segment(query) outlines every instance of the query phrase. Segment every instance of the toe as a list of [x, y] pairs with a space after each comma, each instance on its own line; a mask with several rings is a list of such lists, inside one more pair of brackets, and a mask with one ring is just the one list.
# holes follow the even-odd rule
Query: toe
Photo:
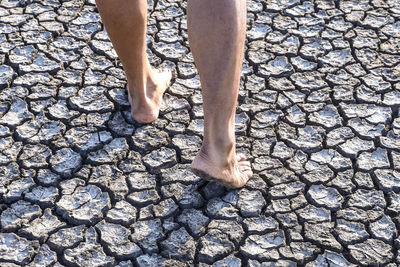
[[241, 153], [239, 153], [236, 155], [236, 159], [239, 163], [244, 161], [246, 158], [245, 154]]
[[251, 163], [248, 161], [241, 161], [237, 163], [239, 164], [237, 165], [241, 166], [245, 166], [249, 168], [251, 168]]
[[253, 173], [251, 169], [245, 169], [247, 170], [243, 170], [242, 175], [246, 177], [247, 181], [253, 174]]
[[252, 172], [250, 171], [244, 171], [246, 172], [241, 172], [237, 177], [237, 178], [234, 183], [234, 186], [237, 188], [243, 187], [247, 182], [251, 176], [250, 173], [252, 174]]
[[251, 165], [249, 164], [243, 163], [239, 163], [238, 166], [239, 168], [244, 169], [251, 169]]
[[239, 172], [242, 173], [249, 172], [247, 171], [252, 171], [251, 168], [244, 166], [240, 166], [239, 168]]
[[248, 180], [253, 176], [253, 172], [250, 170], [248, 170], [243, 173], [247, 178], [246, 181], [247, 183], [247, 179]]

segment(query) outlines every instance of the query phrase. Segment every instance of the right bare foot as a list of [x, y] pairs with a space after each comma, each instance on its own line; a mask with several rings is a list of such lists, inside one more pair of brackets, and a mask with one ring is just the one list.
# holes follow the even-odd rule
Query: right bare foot
[[134, 120], [140, 123], [148, 123], [152, 122], [158, 118], [160, 107], [161, 107], [162, 97], [163, 94], [168, 87], [172, 76], [172, 71], [162, 71], [164, 72], [153, 71], [152, 77], [148, 79], [147, 83], [146, 92], [146, 101], [139, 101], [139, 99], [132, 98], [129, 86], [128, 88], [128, 99], [131, 105], [131, 113]]
[[[194, 160], [191, 165], [192, 171], [197, 175], [206, 180], [218, 182], [228, 187], [233, 188], [239, 188], [245, 185], [248, 180], [250, 179], [253, 174], [250, 163], [249, 161], [246, 161], [244, 155], [239, 154], [239, 155], [232, 154], [231, 158], [224, 159], [222, 154], [215, 151], [211, 152], [202, 148], [199, 153]], [[218, 154], [220, 154], [219, 158], [215, 158]]]

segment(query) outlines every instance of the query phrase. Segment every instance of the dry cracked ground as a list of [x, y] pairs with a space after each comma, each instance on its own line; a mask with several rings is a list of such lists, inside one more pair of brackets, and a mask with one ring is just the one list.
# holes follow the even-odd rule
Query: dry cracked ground
[[6, 266], [252, 266], [395, 266], [400, 263], [400, 215], [400, 2], [395, 0], [345, 1], [249, 0], [247, 41], [236, 121], [239, 150], [249, 154], [255, 175], [243, 189], [229, 190], [217, 184], [204, 182], [189, 171], [188, 166], [201, 145], [203, 121], [200, 82], [188, 45], [186, 19], [186, 2], [175, 0], [149, 0], [148, 52], [152, 65], [174, 68], [177, 74], [165, 96], [160, 118], [152, 124], [140, 125], [132, 120], [125, 90], [126, 80], [120, 63], [105, 31], [93, 0], [54, 1], [1, 0], [0, 8], [0, 266]]

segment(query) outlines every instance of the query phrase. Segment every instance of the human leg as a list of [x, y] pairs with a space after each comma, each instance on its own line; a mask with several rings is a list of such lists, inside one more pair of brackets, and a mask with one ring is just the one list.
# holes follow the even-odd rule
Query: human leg
[[121, 61], [125, 71], [128, 83], [129, 97], [132, 115], [135, 120], [139, 122], [146, 123], [153, 121], [158, 117], [163, 92], [167, 89], [171, 76], [171, 72], [158, 73], [152, 69], [147, 58], [146, 49], [147, 0], [137, 0], [133, 1], [127, 0], [96, 0], [97, 6], [104, 24], [115, 49]]
[[243, 59], [246, 24], [246, 0], [189, 0], [188, 5], [188, 30], [190, 46], [199, 72], [202, 86], [204, 113], [204, 137], [201, 149], [191, 165], [193, 169], [204, 176], [212, 177], [231, 187], [242, 187], [252, 175], [250, 164], [243, 156], [236, 156], [235, 147], [235, 130], [234, 125], [236, 104], [240, 82], [240, 77]]

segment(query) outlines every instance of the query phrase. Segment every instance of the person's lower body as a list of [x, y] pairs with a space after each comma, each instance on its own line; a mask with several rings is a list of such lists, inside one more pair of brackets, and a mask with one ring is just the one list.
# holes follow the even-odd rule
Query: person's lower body
[[[202, 87], [204, 114], [204, 137], [201, 150], [192, 163], [192, 169], [204, 178], [215, 180], [231, 187], [242, 187], [252, 175], [250, 163], [242, 155], [236, 155], [235, 146], [235, 130], [234, 126], [236, 105], [238, 94], [243, 57], [246, 25], [246, 0], [188, 0], [188, 27], [189, 41], [196, 66], [199, 72]], [[139, 122], [150, 122], [157, 119], [163, 93], [168, 86], [171, 76], [169, 72], [157, 73], [151, 68], [146, 55], [146, 36], [147, 0], [97, 0], [98, 9], [114, 47], [121, 61], [127, 76], [132, 113], [133, 118]]]
[[144, 123], [148, 123], [154, 121], [158, 116], [162, 98], [162, 95], [167, 88], [171, 78], [171, 72], [163, 72], [159, 73], [152, 68], [148, 60], [146, 52], [147, 48], [146, 43], [147, 5], [147, 0], [96, 0], [99, 12], [108, 34], [121, 61], [125, 71], [128, 83], [128, 96], [131, 107], [131, 112], [133, 117], [137, 122]]

